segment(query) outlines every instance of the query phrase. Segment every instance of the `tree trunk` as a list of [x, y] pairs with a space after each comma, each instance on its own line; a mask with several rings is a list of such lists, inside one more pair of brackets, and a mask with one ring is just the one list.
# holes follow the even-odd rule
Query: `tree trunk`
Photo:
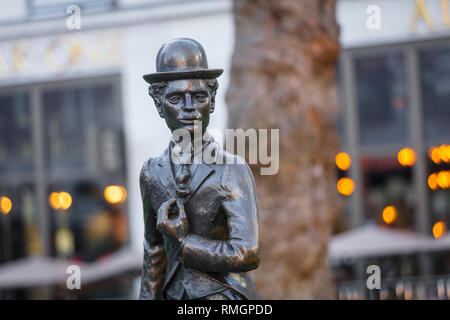
[[335, 80], [335, 65], [339, 52], [338, 36], [339, 28], [335, 19], [335, 0], [234, 0], [234, 7], [236, 31], [230, 86], [227, 93], [227, 101], [229, 108], [229, 128], [255, 128], [280, 129], [280, 165], [278, 174], [270, 176], [261, 176], [257, 166], [252, 166], [257, 185], [259, 204], [262, 256], [261, 265], [253, 275], [261, 297], [268, 299], [325, 299], [334, 298], [334, 287], [327, 257], [328, 240], [341, 205], [336, 190], [336, 170], [334, 164], [334, 155], [338, 152], [339, 142], [334, 123], [338, 107]]

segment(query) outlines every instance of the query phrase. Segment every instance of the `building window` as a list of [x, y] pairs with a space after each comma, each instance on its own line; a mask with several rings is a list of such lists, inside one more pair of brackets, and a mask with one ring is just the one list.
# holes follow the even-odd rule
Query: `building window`
[[[126, 180], [122, 120], [117, 78], [103, 78], [23, 87], [20, 91], [6, 88], [0, 95], [0, 164], [0, 195], [8, 198], [12, 203], [12, 211], [0, 216], [1, 220], [0, 236], [2, 245], [0, 261], [7, 262], [28, 255], [46, 253], [50, 255], [83, 261], [93, 261], [122, 247], [128, 240], [128, 221], [126, 211]], [[117, 191], [109, 197], [104, 189], [111, 185]], [[47, 221], [48, 225], [43, 229], [40, 221]]]
[[[447, 178], [433, 179], [439, 175], [448, 174], [450, 159], [445, 153], [438, 158], [435, 154], [431, 157], [431, 150], [444, 146], [450, 145], [450, 76], [450, 44], [448, 40], [441, 40], [426, 43], [422, 42], [381, 47], [346, 50], [343, 54], [349, 63], [343, 64], [347, 69], [340, 73], [349, 75], [345, 83], [341, 80], [346, 96], [341, 100], [348, 104], [348, 115], [343, 126], [346, 130], [341, 135], [348, 136], [349, 128], [358, 133], [356, 139], [345, 148], [352, 154], [353, 178], [361, 182], [355, 195], [357, 201], [353, 201], [351, 216], [359, 223], [371, 221], [384, 225], [424, 232], [433, 237], [433, 225], [438, 222], [442, 222], [449, 227], [450, 210], [450, 188], [446, 184]], [[409, 164], [401, 163], [398, 156], [399, 150], [408, 149], [412, 160]], [[392, 206], [395, 210], [383, 216], [383, 209]], [[424, 218], [427, 222], [426, 230], [418, 225]], [[428, 191], [419, 193], [422, 186], [426, 186]], [[420, 206], [421, 201], [429, 206]], [[416, 119], [420, 121], [418, 126]]]
[[441, 142], [446, 143], [450, 138], [450, 125], [449, 121], [450, 117], [450, 44], [446, 44], [435, 47], [420, 49], [419, 56], [421, 75], [423, 114], [425, 130], [425, 137], [430, 142]]
[[360, 139], [361, 145], [370, 145], [391, 144], [394, 142], [406, 142], [408, 138], [408, 104], [407, 79], [405, 62], [404, 56], [400, 53], [389, 53], [389, 54], [365, 56], [355, 58], [357, 97], [359, 116]]
[[4, 175], [24, 173], [31, 173], [33, 169], [32, 148], [31, 123], [31, 115], [29, 101], [29, 95], [25, 92], [15, 92], [17, 93], [0, 95], [0, 174]]

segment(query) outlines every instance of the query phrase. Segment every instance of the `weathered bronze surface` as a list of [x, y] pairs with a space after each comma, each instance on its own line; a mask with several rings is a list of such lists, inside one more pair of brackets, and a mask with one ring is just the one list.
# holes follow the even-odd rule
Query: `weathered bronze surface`
[[[145, 228], [144, 255], [140, 299], [189, 299], [234, 300], [259, 298], [253, 282], [247, 272], [258, 267], [260, 259], [257, 200], [254, 178], [247, 164], [238, 161], [238, 157], [222, 150], [206, 130], [209, 123], [209, 117], [214, 109], [214, 101], [218, 84], [216, 78], [222, 74], [222, 69], [208, 69], [205, 51], [199, 43], [191, 39], [175, 39], [164, 44], [157, 56], [157, 72], [143, 76], [150, 85], [149, 92], [155, 103], [158, 112], [172, 132], [179, 128], [188, 130], [194, 146], [195, 121], [201, 121], [201, 151], [216, 146], [213, 163], [189, 163], [172, 161], [176, 144], [173, 138], [165, 152], [159, 157], [151, 158], [144, 163], [140, 177], [140, 184], [143, 203]], [[194, 155], [199, 151], [193, 150]]]

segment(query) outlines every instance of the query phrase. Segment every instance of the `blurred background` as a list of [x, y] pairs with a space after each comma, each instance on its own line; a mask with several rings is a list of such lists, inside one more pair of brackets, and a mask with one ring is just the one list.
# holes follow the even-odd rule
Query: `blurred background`
[[[0, 299], [136, 299], [140, 286], [139, 276], [142, 263], [143, 222], [138, 176], [145, 160], [160, 153], [166, 148], [170, 133], [157, 114], [141, 75], [155, 71], [155, 55], [165, 41], [179, 37], [191, 37], [202, 43], [208, 55], [209, 67], [224, 68], [210, 128], [218, 140], [227, 125], [228, 114], [225, 96], [229, 82], [236, 34], [232, 0], [18, 0], [0, 2]], [[333, 274], [332, 290], [336, 299], [450, 299], [450, 236], [446, 233], [450, 222], [450, 23], [448, 2], [431, 0], [376, 1], [336, 0], [336, 20], [340, 27], [340, 55], [335, 67], [340, 108], [335, 120], [341, 150], [329, 154], [335, 175], [333, 190], [343, 201], [342, 212], [335, 221], [326, 252]], [[66, 267], [73, 264], [81, 266], [82, 290], [68, 290], [66, 286]], [[378, 265], [381, 269], [381, 290], [368, 290], [366, 284], [368, 265]], [[369, 6], [374, 4], [381, 8], [381, 26], [375, 29], [367, 24]], [[78, 12], [66, 9], [76, 3], [81, 10], [80, 20], [75, 19]]]

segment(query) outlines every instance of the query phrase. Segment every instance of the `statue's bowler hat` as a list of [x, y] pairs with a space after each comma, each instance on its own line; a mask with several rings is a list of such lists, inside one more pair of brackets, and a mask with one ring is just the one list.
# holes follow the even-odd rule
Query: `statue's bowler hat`
[[143, 77], [146, 82], [151, 83], [174, 80], [187, 79], [213, 79], [218, 77], [223, 73], [223, 69], [208, 69], [208, 66], [206, 54], [200, 43], [192, 39], [184, 38], [179, 38], [167, 42], [162, 46], [157, 55], [156, 62], [156, 66], [157, 72], [155, 73], [144, 75]]

